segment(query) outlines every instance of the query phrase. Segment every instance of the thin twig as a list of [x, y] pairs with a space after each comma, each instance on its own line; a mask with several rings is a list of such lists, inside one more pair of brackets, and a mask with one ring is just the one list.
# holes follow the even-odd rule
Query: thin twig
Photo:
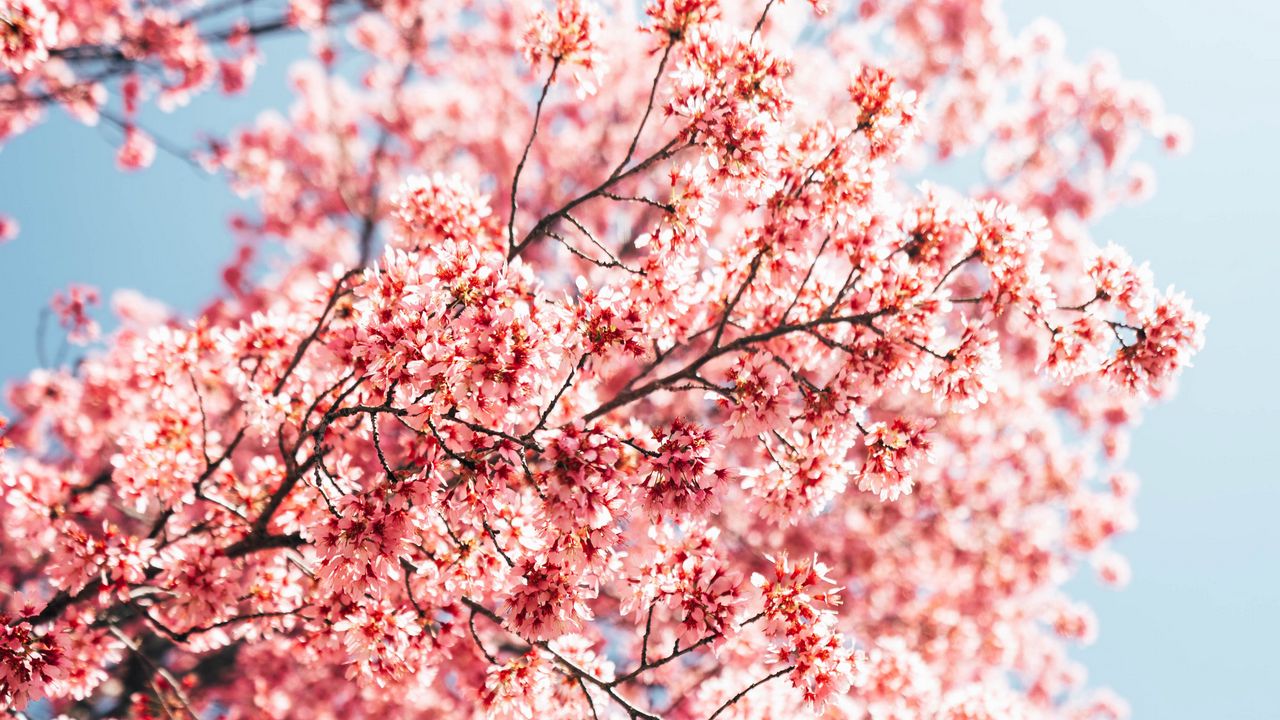
[[792, 671], [795, 666], [788, 666], [769, 675], [753, 683], [722, 704], [713, 714], [709, 716], [708, 720], [714, 720], [734, 704], [743, 698], [752, 690], [774, 679], [782, 676]]
[[514, 224], [517, 207], [517, 195], [520, 177], [532, 147], [537, 136], [543, 105], [560, 63], [560, 59], [556, 58], [553, 62], [550, 72], [543, 86], [535, 108], [535, 113], [531, 132], [520, 159], [513, 174], [510, 201], [510, 211], [507, 228], [508, 244], [509, 251], [514, 252], [515, 246]]

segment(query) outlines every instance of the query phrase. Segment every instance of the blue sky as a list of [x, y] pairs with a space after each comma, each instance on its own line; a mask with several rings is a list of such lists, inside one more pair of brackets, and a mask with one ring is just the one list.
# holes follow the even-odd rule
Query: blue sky
[[[1109, 215], [1094, 230], [1099, 241], [1115, 241], [1151, 264], [1159, 281], [1184, 289], [1211, 318], [1207, 344], [1173, 402], [1152, 410], [1135, 436], [1131, 465], [1142, 477], [1138, 530], [1117, 545], [1132, 561], [1135, 579], [1123, 593], [1099, 589], [1091, 580], [1074, 583], [1072, 590], [1093, 603], [1102, 623], [1099, 641], [1078, 655], [1089, 665], [1093, 684], [1111, 686], [1131, 701], [1137, 718], [1209, 718], [1275, 720], [1280, 717], [1280, 478], [1273, 457], [1280, 425], [1280, 334], [1275, 331], [1275, 283], [1280, 274], [1280, 238], [1276, 217], [1280, 167], [1280, 3], [1257, 0], [1013, 0], [1006, 5], [1015, 29], [1044, 14], [1063, 24], [1072, 56], [1103, 48], [1117, 55], [1125, 75], [1154, 82], [1170, 108], [1190, 119], [1196, 129], [1194, 151], [1187, 157], [1155, 160], [1159, 186], [1154, 201]], [[0, 151], [0, 211], [19, 217], [23, 235], [0, 249], [0, 338], [0, 378], [14, 377], [36, 365], [35, 330], [40, 306], [71, 281], [97, 285], [105, 291], [128, 286], [189, 312], [217, 289], [218, 268], [230, 255], [227, 215], [241, 205], [225, 186], [161, 152], [148, 172], [124, 175], [113, 168], [118, 132], [111, 128], [85, 129], [55, 112], [49, 123]], [[261, 108], [284, 106], [286, 57], [302, 51], [304, 41], [286, 38], [265, 45], [267, 63], [250, 93], [234, 102], [207, 97], [155, 124], [176, 140], [248, 123]]]

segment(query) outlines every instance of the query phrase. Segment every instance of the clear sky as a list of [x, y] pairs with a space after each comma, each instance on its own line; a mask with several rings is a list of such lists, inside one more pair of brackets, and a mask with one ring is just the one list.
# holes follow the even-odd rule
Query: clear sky
[[[1280, 247], [1277, 219], [1280, 185], [1280, 2], [1263, 0], [1010, 0], [1006, 5], [1015, 29], [1044, 14], [1063, 24], [1073, 57], [1104, 48], [1116, 55], [1125, 74], [1159, 86], [1169, 107], [1190, 119], [1196, 129], [1194, 151], [1187, 157], [1155, 160], [1159, 188], [1151, 203], [1120, 210], [1096, 226], [1096, 238], [1125, 245], [1136, 258], [1149, 260], [1159, 282], [1183, 288], [1211, 318], [1206, 346], [1173, 402], [1152, 410], [1135, 437], [1131, 465], [1142, 475], [1138, 530], [1117, 544], [1132, 560], [1135, 578], [1125, 592], [1101, 590], [1090, 580], [1075, 583], [1071, 590], [1093, 602], [1102, 623], [1099, 641], [1078, 655], [1090, 666], [1092, 684], [1111, 686], [1130, 700], [1139, 719], [1280, 720], [1280, 475], [1273, 456], [1280, 429], [1280, 332], [1276, 332]], [[113, 168], [117, 130], [82, 128], [56, 112], [49, 123], [0, 151], [0, 211], [19, 217], [23, 235], [0, 249], [0, 378], [12, 378], [36, 365], [34, 338], [39, 307], [71, 281], [111, 289], [129, 287], [190, 312], [214, 292], [232, 243], [225, 219], [240, 204], [220, 180], [207, 178], [162, 152], [147, 172], [124, 176]], [[154, 124], [179, 140], [248, 123], [262, 107], [284, 107], [286, 59], [304, 46], [295, 38], [265, 45], [267, 65], [249, 94], [233, 103], [209, 96]]]

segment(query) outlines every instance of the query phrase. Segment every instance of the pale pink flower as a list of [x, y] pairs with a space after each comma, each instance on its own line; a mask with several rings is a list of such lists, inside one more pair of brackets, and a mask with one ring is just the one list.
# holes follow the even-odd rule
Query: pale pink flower
[[591, 620], [593, 616], [586, 602], [595, 593], [582, 587], [582, 579], [570, 569], [551, 559], [539, 561], [531, 558], [518, 566], [518, 580], [506, 601], [512, 627], [524, 636], [534, 639], [552, 638], [577, 629], [583, 622]]
[[1104, 368], [1104, 374], [1121, 388], [1140, 394], [1159, 395], [1166, 390], [1177, 373], [1190, 362], [1190, 357], [1203, 347], [1206, 318], [1203, 314], [1193, 311], [1189, 300], [1184, 295], [1170, 291], [1158, 298], [1152, 308], [1140, 316], [1132, 343], [1122, 341], [1122, 346]]
[[83, 345], [97, 339], [100, 331], [98, 323], [89, 316], [89, 309], [99, 304], [99, 295], [97, 289], [89, 286], [73, 284], [64, 292], [56, 293], [50, 303], [51, 308], [58, 318], [61, 325], [67, 332], [67, 337], [70, 342]]
[[899, 418], [887, 423], [883, 422], [874, 423], [868, 430], [864, 439], [867, 454], [858, 477], [858, 489], [878, 495], [883, 500], [897, 500], [901, 495], [910, 493], [914, 484], [914, 472], [921, 463], [929, 458], [931, 443], [925, 434], [932, 426], [932, 420], [917, 420]]
[[125, 128], [125, 139], [117, 154], [117, 166], [123, 170], [139, 170], [150, 166], [154, 159], [156, 148], [154, 141], [143, 131], [133, 126]]
[[14, 239], [18, 236], [20, 228], [19, 223], [13, 218], [6, 215], [0, 214], [0, 244]]
[[751, 437], [772, 429], [780, 428], [787, 418], [791, 389], [784, 369], [763, 355], [754, 355], [740, 360], [730, 372], [729, 381], [732, 386], [732, 402], [721, 398], [718, 403], [729, 410], [729, 437]]
[[538, 66], [545, 62], [571, 70], [581, 96], [594, 95], [607, 69], [603, 53], [597, 48], [595, 38], [600, 32], [600, 10], [587, 0], [556, 0], [554, 13], [540, 7], [527, 27], [522, 40], [522, 51], [531, 64]]
[[49, 58], [49, 49], [57, 43], [59, 16], [41, 0], [6, 0], [0, 7], [0, 65], [10, 72], [17, 74], [31, 70]]
[[925, 366], [926, 374], [921, 383], [924, 390], [931, 392], [936, 402], [943, 406], [960, 410], [972, 410], [986, 403], [995, 389], [1001, 361], [997, 334], [984, 324], [966, 319], [959, 343], [941, 359]]
[[659, 447], [647, 460], [647, 469], [640, 483], [647, 506], [656, 512], [682, 514], [690, 512], [708, 512], [714, 507], [716, 494], [728, 478], [728, 470], [716, 467], [713, 461], [716, 446], [711, 431], [680, 419], [672, 422], [668, 429], [654, 431]]

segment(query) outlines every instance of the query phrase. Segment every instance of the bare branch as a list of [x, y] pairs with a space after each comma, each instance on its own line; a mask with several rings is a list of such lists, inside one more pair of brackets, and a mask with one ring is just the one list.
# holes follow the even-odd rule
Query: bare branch
[[557, 71], [560, 63], [560, 58], [555, 58], [547, 78], [542, 87], [541, 92], [536, 104], [532, 130], [513, 175], [510, 202], [510, 211], [507, 228], [508, 246], [510, 252], [515, 252], [515, 236], [514, 231], [515, 215], [518, 207], [517, 198], [520, 177], [536, 137], [544, 102]]

